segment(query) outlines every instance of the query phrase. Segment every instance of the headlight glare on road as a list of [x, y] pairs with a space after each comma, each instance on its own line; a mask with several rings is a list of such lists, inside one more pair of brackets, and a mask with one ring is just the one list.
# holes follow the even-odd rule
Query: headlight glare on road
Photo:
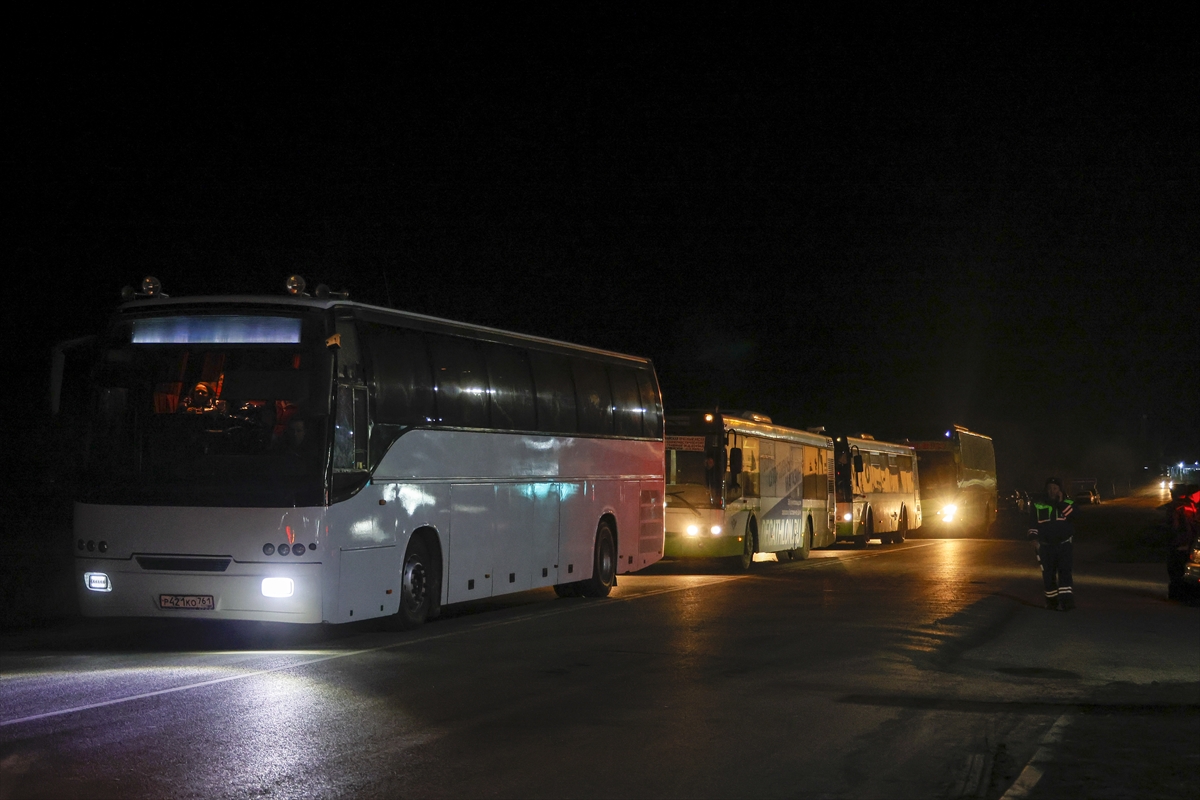
[[721, 534], [722, 530], [721, 525], [713, 525], [710, 529], [710, 533], [715, 536]]
[[695, 525], [688, 525], [686, 531], [688, 536], [697, 536], [699, 532], [699, 526]]
[[278, 577], [270, 577], [262, 580], [261, 590], [263, 595], [267, 597], [280, 598], [291, 597], [294, 593], [294, 582], [292, 578]]
[[86, 588], [92, 591], [101, 592], [112, 592], [112, 584], [107, 574], [95, 572], [85, 572], [84, 579]]

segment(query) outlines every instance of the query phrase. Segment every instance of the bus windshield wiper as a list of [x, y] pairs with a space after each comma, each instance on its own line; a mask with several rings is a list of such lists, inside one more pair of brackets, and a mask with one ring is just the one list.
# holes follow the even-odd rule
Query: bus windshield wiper
[[675, 492], [667, 492], [668, 496], [677, 498], [682, 502], [690, 509], [694, 512], [698, 514], [698, 508], [688, 501], [684, 496], [684, 491], [682, 490]]

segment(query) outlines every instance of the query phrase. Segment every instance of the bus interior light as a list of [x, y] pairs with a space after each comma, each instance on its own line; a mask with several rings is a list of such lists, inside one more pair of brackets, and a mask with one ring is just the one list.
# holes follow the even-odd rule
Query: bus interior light
[[284, 577], [269, 577], [262, 580], [261, 590], [263, 595], [267, 597], [280, 598], [292, 597], [294, 593], [294, 583], [293, 579]]
[[87, 572], [83, 575], [86, 588], [92, 591], [101, 592], [112, 592], [112, 584], [106, 573]]

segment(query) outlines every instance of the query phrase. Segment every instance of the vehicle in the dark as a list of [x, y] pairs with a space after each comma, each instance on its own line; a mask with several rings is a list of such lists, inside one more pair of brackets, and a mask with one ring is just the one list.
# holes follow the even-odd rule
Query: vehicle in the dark
[[1099, 493], [1097, 487], [1097, 480], [1093, 478], [1079, 479], [1072, 481], [1072, 491], [1071, 496], [1073, 501], [1078, 505], [1085, 505], [1098, 504], [1101, 502]]

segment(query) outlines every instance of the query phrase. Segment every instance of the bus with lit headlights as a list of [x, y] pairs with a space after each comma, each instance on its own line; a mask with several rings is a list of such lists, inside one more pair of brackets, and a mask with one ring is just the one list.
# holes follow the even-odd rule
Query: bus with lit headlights
[[931, 533], [939, 535], [987, 535], [993, 525], [998, 507], [996, 463], [992, 438], [955, 424], [939, 438], [909, 442], [916, 451], [920, 468], [920, 487], [927, 511], [926, 522]]
[[79, 602], [85, 615], [340, 623], [386, 616], [409, 628], [437, 614], [442, 605], [550, 586], [560, 595], [606, 596], [619, 575], [655, 563], [663, 554], [664, 449], [661, 398], [652, 362], [644, 358], [359, 303], [319, 286], [312, 297], [294, 276], [281, 296], [169, 297], [150, 279], [118, 308], [100, 342], [94, 368], [82, 487], [73, 517]]
[[834, 540], [833, 442], [826, 435], [775, 425], [769, 417], [759, 413], [697, 410], [666, 415], [666, 556], [677, 558], [725, 558], [747, 569], [761, 555], [772, 554], [780, 561], [807, 558], [812, 548], [830, 546]]
[[866, 433], [858, 436], [840, 436], [835, 440], [836, 510], [836, 538], [862, 548], [867, 547], [870, 540], [879, 539], [882, 544], [903, 543], [911, 530], [922, 527], [922, 496], [919, 488], [918, 467], [913, 446], [879, 441]]

